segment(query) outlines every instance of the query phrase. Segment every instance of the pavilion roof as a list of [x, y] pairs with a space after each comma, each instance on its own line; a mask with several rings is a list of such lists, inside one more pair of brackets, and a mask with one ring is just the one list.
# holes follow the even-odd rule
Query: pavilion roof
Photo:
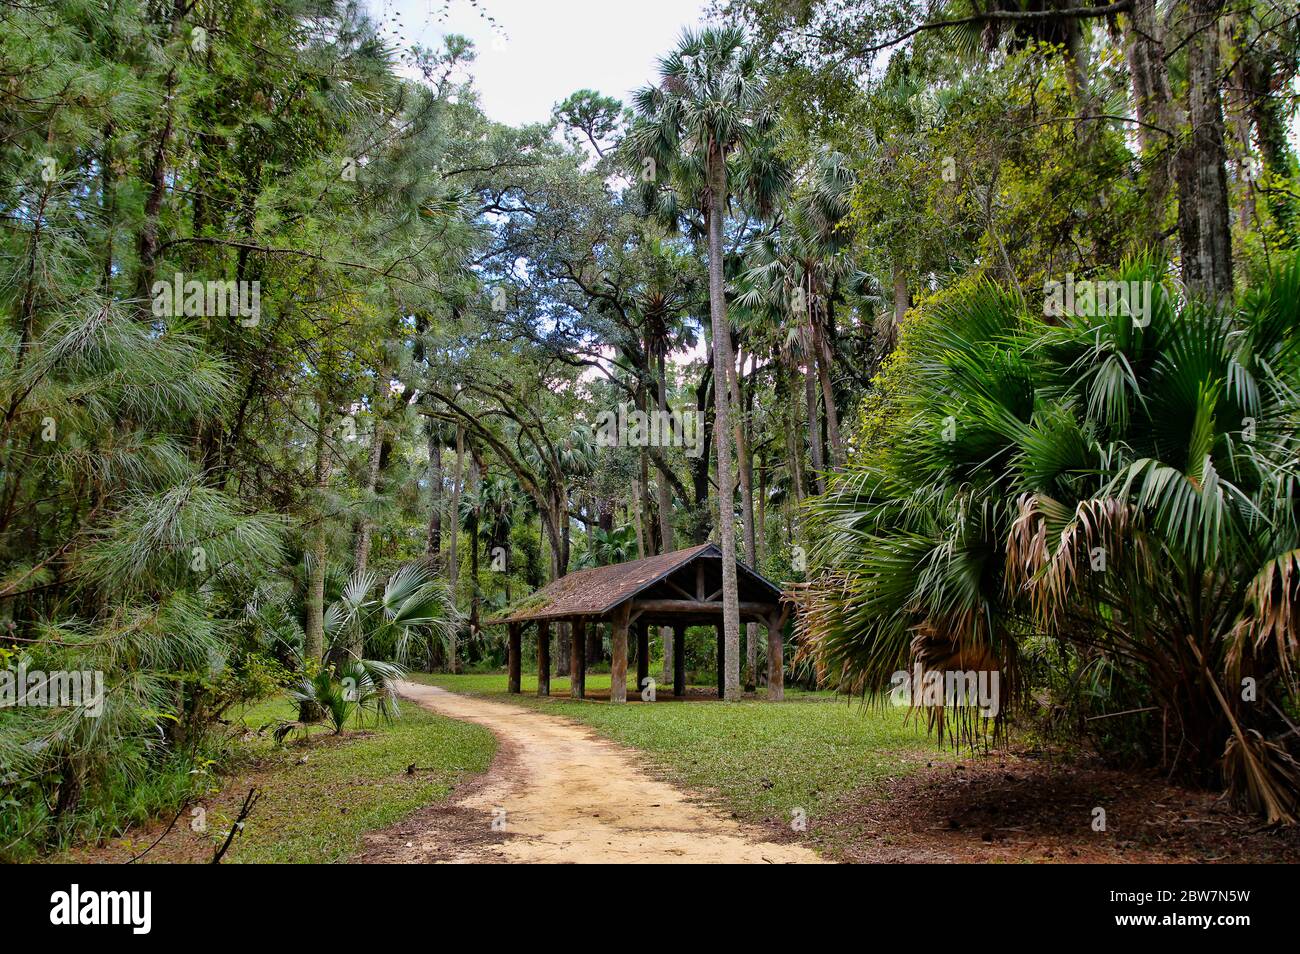
[[[487, 623], [496, 624], [603, 616], [621, 604], [654, 586], [688, 565], [700, 560], [721, 560], [721, 549], [711, 542], [684, 549], [623, 563], [574, 571], [545, 585]], [[770, 592], [774, 602], [780, 600], [782, 590], [752, 569], [737, 561], [737, 575], [751, 586], [757, 586]]]

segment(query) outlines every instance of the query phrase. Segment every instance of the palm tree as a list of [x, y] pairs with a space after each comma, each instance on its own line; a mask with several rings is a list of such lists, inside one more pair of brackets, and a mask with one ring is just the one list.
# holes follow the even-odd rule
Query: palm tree
[[732, 188], [729, 182], [729, 161], [745, 168], [745, 182], [763, 212], [784, 184], [784, 174], [770, 156], [770, 134], [774, 121], [768, 102], [766, 65], [760, 53], [746, 42], [744, 31], [734, 27], [685, 32], [676, 49], [660, 60], [660, 84], [641, 89], [633, 95], [637, 118], [629, 135], [629, 145], [638, 163], [649, 160], [657, 181], [664, 172], [672, 174], [702, 209], [708, 244], [710, 320], [714, 362], [715, 423], [726, 653], [725, 698], [736, 699], [740, 696], [738, 603], [734, 525], [734, 491], [729, 385], [734, 372], [730, 330], [726, 314], [723, 238]]
[[[1123, 712], [1132, 746], [1161, 762], [1167, 726], [1171, 772], [1201, 782], [1219, 780], [1274, 822], [1300, 815], [1300, 766], [1294, 734], [1275, 698], [1295, 698], [1300, 646], [1300, 508], [1297, 504], [1300, 388], [1300, 265], [1294, 262], [1232, 308], [1177, 300], [1160, 288], [1163, 265], [1140, 262], [1114, 277], [1151, 289], [1150, 307], [1137, 321], [1125, 307], [1091, 317], [1029, 314], [1018, 297], [990, 284], [949, 298], [905, 329], [905, 360], [883, 394], [892, 428], [812, 505], [819, 539], [813, 555], [817, 573], [800, 625], [823, 671], [847, 687], [879, 690], [897, 670], [997, 669], [1013, 678], [1049, 639], [1072, 667], [1072, 682], [1092, 680], [1107, 713]], [[1083, 719], [1089, 700], [1075, 703], [1082, 731], [1096, 730]]]
[[378, 583], [375, 573], [352, 574], [339, 599], [329, 606], [325, 614], [324, 629], [330, 640], [329, 655], [337, 657], [343, 667], [362, 660], [362, 656], [390, 657], [405, 665], [422, 642], [440, 641], [448, 648], [462, 620], [447, 588], [439, 582], [424, 564], [414, 563], [402, 567], [387, 580], [381, 592], [371, 596]]
[[509, 579], [510, 547], [510, 535], [516, 520], [523, 496], [515, 480], [505, 475], [495, 475], [481, 482], [478, 493], [480, 512], [481, 531], [484, 539], [484, 545], [491, 558], [500, 547], [505, 557], [505, 596], [507, 605], [511, 600]]
[[607, 531], [595, 526], [589, 535], [589, 550], [582, 556], [581, 565], [585, 568], [589, 567], [614, 565], [632, 560], [636, 552], [636, 536], [635, 529], [630, 523]]
[[795, 340], [806, 367], [805, 385], [812, 461], [819, 488], [824, 489], [822, 469], [828, 463], [822, 453], [817, 401], [820, 394], [826, 424], [830, 467], [837, 468], [844, 464], [845, 452], [831, 378], [833, 354], [828, 337], [833, 323], [833, 308], [847, 283], [860, 287], [866, 276], [854, 269], [847, 253], [848, 233], [841, 227], [851, 210], [850, 198], [854, 184], [845, 156], [829, 151], [821, 154], [774, 225], [746, 247], [746, 267], [741, 277], [737, 302], [761, 321], [764, 317]]

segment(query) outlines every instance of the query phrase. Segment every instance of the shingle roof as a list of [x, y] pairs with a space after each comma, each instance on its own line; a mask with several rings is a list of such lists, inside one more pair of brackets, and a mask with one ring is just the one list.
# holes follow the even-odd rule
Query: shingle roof
[[[487, 620], [488, 624], [554, 619], [577, 616], [601, 616], [696, 559], [705, 556], [721, 557], [721, 551], [715, 543], [706, 543], [694, 547], [624, 563], [575, 571], [547, 584], [497, 618]], [[779, 589], [750, 569], [738, 563], [737, 570], [759, 580], [778, 594]]]

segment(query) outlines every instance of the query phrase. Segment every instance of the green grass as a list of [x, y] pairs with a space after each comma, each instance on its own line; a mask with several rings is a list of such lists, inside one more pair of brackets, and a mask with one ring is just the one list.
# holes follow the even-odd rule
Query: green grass
[[[374, 729], [371, 734], [334, 740], [325, 732], [314, 732], [311, 745], [276, 747], [263, 740], [252, 743], [250, 755], [256, 756], [262, 797], [224, 860], [234, 862], [323, 863], [342, 860], [356, 850], [364, 833], [396, 823], [421, 806], [443, 800], [465, 775], [485, 771], [497, 746], [493, 735], [486, 729], [435, 715], [405, 702], [395, 724]], [[287, 699], [276, 699], [245, 710], [240, 718], [252, 727], [293, 716], [294, 707]], [[229, 819], [208, 819], [213, 830], [228, 828]], [[412, 762], [423, 770], [410, 777], [404, 771]]]
[[[904, 709], [866, 707], [829, 694], [792, 691], [785, 703], [771, 704], [760, 699], [733, 703], [698, 701], [615, 706], [599, 700], [568, 700], [568, 680], [552, 678], [550, 699], [535, 696], [536, 675], [523, 675], [521, 695], [508, 696], [504, 674], [446, 675], [411, 674], [412, 679], [458, 691], [510, 701], [581, 721], [607, 737], [646, 752], [657, 772], [685, 786], [714, 793], [726, 807], [749, 820], [788, 824], [795, 809], [804, 809], [814, 831], [817, 817], [830, 812], [849, 794], [943, 757], [915, 724], [904, 724]], [[591, 675], [587, 683], [592, 690], [608, 689], [609, 676]]]

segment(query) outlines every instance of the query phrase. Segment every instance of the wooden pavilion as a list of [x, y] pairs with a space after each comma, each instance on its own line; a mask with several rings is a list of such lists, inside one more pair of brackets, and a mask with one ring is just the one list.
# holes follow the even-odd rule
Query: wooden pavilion
[[[629, 631], [635, 631], [638, 686], [644, 686], [649, 673], [649, 627], [672, 627], [674, 636], [674, 696], [685, 696], [685, 631], [688, 626], [713, 625], [717, 632], [718, 660], [718, 695], [722, 698], [725, 663], [721, 562], [721, 550], [715, 543], [706, 544], [626, 563], [575, 571], [549, 583], [490, 623], [509, 627], [508, 674], [509, 692], [520, 693], [520, 651], [523, 629], [536, 623], [538, 654], [538, 695], [549, 695], [550, 667], [550, 625], [559, 622], [572, 623], [571, 696], [585, 697], [586, 627], [608, 621], [612, 627], [611, 702], [625, 703]], [[789, 610], [778, 587], [740, 562], [736, 563], [740, 622], [762, 623], [767, 629], [769, 701], [783, 698], [783, 630]]]

